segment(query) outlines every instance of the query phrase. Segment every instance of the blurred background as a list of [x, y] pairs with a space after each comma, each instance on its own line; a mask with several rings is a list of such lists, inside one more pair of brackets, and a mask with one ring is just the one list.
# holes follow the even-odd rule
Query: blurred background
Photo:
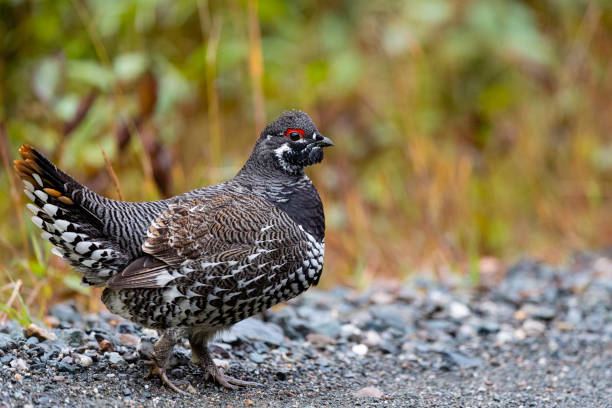
[[12, 163], [20, 143], [33, 143], [80, 181], [104, 195], [133, 201], [158, 199], [231, 178], [242, 165], [264, 125], [285, 109], [298, 108], [311, 114], [322, 133], [335, 141], [322, 164], [307, 170], [322, 195], [327, 216], [326, 261], [322, 284], [325, 288], [339, 283], [363, 289], [377, 278], [404, 279], [413, 276], [478, 284], [504, 273], [505, 267], [523, 255], [560, 263], [573, 250], [604, 248], [612, 243], [612, 3], [605, 0], [549, 0], [535, 1], [493, 0], [312, 0], [304, 1], [258, 0], [198, 1], [172, 0], [0, 0], [0, 151], [2, 158], [0, 208], [0, 313], [25, 320], [42, 312], [49, 303], [77, 294], [91, 309], [99, 306], [95, 290], [79, 286], [80, 278], [53, 255], [28, 219], [21, 183], [13, 176]]

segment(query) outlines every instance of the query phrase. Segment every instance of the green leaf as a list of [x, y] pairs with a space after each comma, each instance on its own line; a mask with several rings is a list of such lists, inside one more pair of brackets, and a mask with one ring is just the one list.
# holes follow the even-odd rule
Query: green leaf
[[102, 90], [109, 90], [113, 82], [113, 73], [108, 69], [99, 63], [93, 60], [73, 60], [69, 62], [68, 69], [68, 73], [69, 79], [76, 81], [80, 81], [90, 85], [92, 85]]
[[58, 57], [51, 57], [43, 59], [37, 68], [33, 78], [33, 90], [37, 97], [44, 102], [49, 103], [56, 97], [62, 75], [62, 59]]
[[141, 53], [125, 53], [127, 54], [122, 54], [115, 58], [113, 64], [113, 68], [116, 75], [117, 79], [123, 82], [132, 82], [143, 74], [147, 66], [147, 58]]

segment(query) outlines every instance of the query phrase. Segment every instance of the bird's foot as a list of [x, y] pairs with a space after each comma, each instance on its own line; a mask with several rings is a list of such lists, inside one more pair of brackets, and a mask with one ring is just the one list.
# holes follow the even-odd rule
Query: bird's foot
[[152, 367], [149, 373], [144, 377], [147, 378], [154, 375], [159, 376], [163, 383], [171, 389], [176, 392], [182, 394], [188, 394], [187, 392], [180, 389], [174, 384], [186, 385], [190, 384], [186, 381], [182, 380], [172, 381], [167, 377], [167, 371], [165, 367], [160, 367], [155, 360], [150, 360], [145, 362], [146, 365], [151, 365]]
[[192, 350], [192, 362], [200, 367], [205, 372], [208, 378], [211, 378], [224, 388], [231, 389], [238, 389], [239, 387], [250, 386], [262, 386], [259, 383], [237, 379], [227, 375], [223, 372], [229, 366], [217, 365], [219, 361], [213, 360], [206, 344], [206, 338], [204, 341], [200, 338], [194, 337], [190, 337], [190, 343]]
[[226, 375], [223, 373], [222, 369], [218, 368], [216, 365], [212, 364], [205, 368], [209, 376], [213, 378], [218, 384], [228, 389], [237, 389], [244, 386], [261, 386], [260, 383], [242, 380]]

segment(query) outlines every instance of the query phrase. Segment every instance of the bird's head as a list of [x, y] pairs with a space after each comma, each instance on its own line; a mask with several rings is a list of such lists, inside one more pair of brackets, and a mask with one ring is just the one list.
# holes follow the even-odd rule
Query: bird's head
[[298, 110], [291, 110], [283, 113], [265, 128], [262, 132], [251, 157], [258, 162], [273, 166], [289, 174], [301, 174], [305, 167], [323, 161], [323, 147], [333, 146], [333, 142], [319, 132], [316, 126], [307, 114]]

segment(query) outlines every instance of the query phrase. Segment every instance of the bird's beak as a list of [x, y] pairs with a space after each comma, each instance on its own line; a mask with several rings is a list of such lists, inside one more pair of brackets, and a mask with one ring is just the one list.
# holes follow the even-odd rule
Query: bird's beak
[[331, 139], [328, 138], [322, 135], [317, 133], [315, 139], [317, 144], [321, 147], [329, 147], [334, 146], [334, 144]]

